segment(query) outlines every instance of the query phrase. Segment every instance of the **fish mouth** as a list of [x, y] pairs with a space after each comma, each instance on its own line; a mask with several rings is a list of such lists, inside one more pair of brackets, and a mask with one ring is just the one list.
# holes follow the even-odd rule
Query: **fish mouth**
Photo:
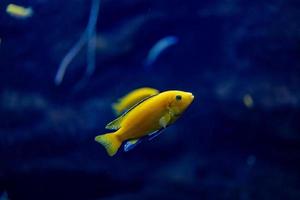
[[194, 95], [193, 94], [189, 92], [189, 96], [190, 96], [192, 102], [194, 99]]

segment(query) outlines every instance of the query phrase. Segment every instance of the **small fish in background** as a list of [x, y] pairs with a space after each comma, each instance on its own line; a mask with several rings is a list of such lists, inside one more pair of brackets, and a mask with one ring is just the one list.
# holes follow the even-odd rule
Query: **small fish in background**
[[153, 88], [148, 87], [144, 87], [132, 91], [118, 100], [118, 102], [113, 104], [112, 107], [116, 115], [120, 115], [123, 112], [127, 110], [133, 106], [140, 101], [150, 96], [155, 95], [159, 93], [159, 91]]
[[32, 16], [33, 15], [33, 11], [31, 7], [26, 8], [18, 5], [13, 4], [9, 4], [6, 9], [6, 12], [10, 15], [17, 18], [24, 19]]
[[244, 94], [243, 101], [244, 105], [248, 108], [252, 108], [254, 103], [253, 100], [252, 96], [250, 94], [246, 94], [245, 96]]
[[167, 91], [148, 97], [141, 101], [119, 117], [110, 123], [104, 128], [116, 131], [101, 135], [95, 137], [95, 141], [103, 145], [105, 148], [109, 156], [115, 155], [123, 142], [125, 142], [124, 149], [125, 152], [129, 151], [143, 140], [147, 139], [150, 140], [157, 136], [166, 128], [177, 120], [193, 101], [194, 97], [192, 93], [183, 91], [171, 90], [172, 91]]
[[144, 64], [144, 68], [147, 70], [149, 70], [151, 65], [156, 61], [159, 55], [169, 47], [176, 44], [178, 42], [178, 38], [175, 36], [169, 36], [165, 37], [156, 42], [150, 50]]

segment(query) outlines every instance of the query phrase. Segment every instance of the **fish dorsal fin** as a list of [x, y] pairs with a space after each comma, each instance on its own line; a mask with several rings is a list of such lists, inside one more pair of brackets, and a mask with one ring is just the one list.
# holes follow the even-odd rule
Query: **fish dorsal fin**
[[111, 122], [107, 124], [105, 128], [108, 129], [113, 130], [117, 130], [121, 127], [120, 125], [125, 116], [132, 110], [143, 102], [157, 95], [157, 94], [150, 96], [143, 99], [137, 103], [129, 109], [116, 119]]
[[120, 125], [123, 119], [123, 115], [119, 117], [111, 122], [107, 124], [105, 128], [107, 129], [114, 130], [118, 130], [120, 127]]
[[126, 115], [132, 110], [139, 105], [145, 101], [157, 95], [157, 94], [153, 95], [147, 97], [143, 99], [137, 103], [135, 104], [125, 112], [120, 116], [124, 116], [123, 117]]
[[162, 133], [165, 129], [166, 128], [162, 128], [149, 134], [147, 135], [149, 136], [141, 137], [143, 138], [129, 140], [125, 143], [124, 147], [124, 151], [127, 152], [132, 149], [137, 145], [141, 143], [141, 142], [145, 140], [145, 138], [148, 138], [149, 142], [150, 141], [155, 138]]

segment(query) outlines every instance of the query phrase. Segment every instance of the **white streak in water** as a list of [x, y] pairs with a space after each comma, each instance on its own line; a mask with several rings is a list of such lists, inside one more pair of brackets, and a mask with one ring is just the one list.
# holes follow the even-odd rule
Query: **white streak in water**
[[79, 40], [69, 51], [63, 59], [60, 64], [58, 70], [56, 74], [55, 79], [54, 81], [56, 85], [60, 85], [63, 79], [67, 68], [76, 55], [77, 55], [82, 48], [85, 43], [86, 43], [87, 39], [87, 35], [88, 34], [84, 33]]
[[87, 43], [87, 66], [86, 75], [89, 76], [94, 72], [95, 66], [95, 53], [96, 47], [94, 39], [95, 39], [96, 33], [96, 27], [99, 10], [100, 4], [100, 0], [93, 0], [90, 13], [89, 20], [88, 24], [84, 32], [80, 38], [74, 46], [73, 46], [62, 60], [60, 64], [54, 80], [54, 81], [56, 85], [60, 85], [63, 80], [66, 70], [67, 69], [69, 65], [86, 43]]
[[99, 11], [100, 4], [100, 0], [93, 0], [93, 2], [91, 10], [88, 24], [87, 29], [87, 35], [88, 39], [87, 48], [87, 65], [86, 74], [87, 76], [91, 76], [93, 73], [95, 69], [96, 47], [96, 40], [95, 42], [96, 36], [96, 28]]
[[147, 57], [145, 61], [144, 67], [145, 69], [149, 69], [151, 65], [155, 62], [160, 54], [169, 47], [177, 43], [178, 42], [178, 38], [175, 36], [168, 36], [161, 39], [156, 43], [153, 46], [150, 50]]

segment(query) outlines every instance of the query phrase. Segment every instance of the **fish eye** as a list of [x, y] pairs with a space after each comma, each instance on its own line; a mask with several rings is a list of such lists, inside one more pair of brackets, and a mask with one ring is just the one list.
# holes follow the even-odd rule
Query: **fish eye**
[[177, 95], [176, 98], [177, 102], [178, 101], [182, 99], [182, 96], [181, 95]]

